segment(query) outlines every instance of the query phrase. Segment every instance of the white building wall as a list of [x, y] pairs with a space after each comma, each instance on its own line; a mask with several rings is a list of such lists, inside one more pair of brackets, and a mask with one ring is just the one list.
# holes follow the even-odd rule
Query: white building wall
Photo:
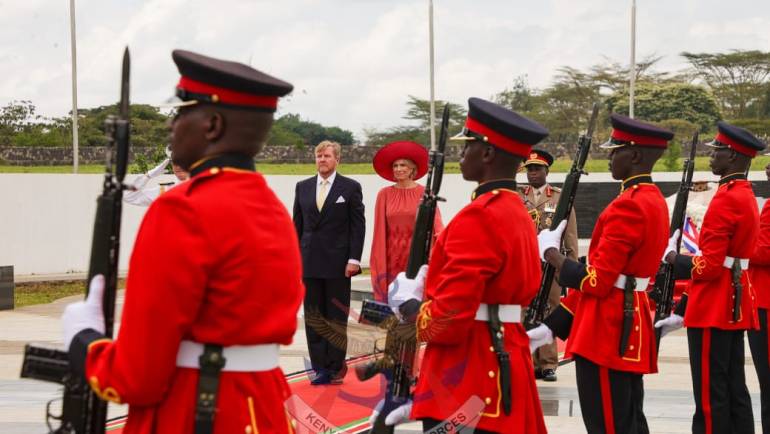
[[[14, 265], [16, 275], [79, 273], [87, 271], [96, 199], [102, 188], [103, 175], [39, 174], [0, 174], [0, 265]], [[467, 203], [476, 184], [464, 181], [459, 174], [445, 175], [441, 195], [448, 200], [439, 204], [445, 224]], [[378, 190], [390, 183], [375, 175], [357, 175], [351, 176], [362, 184], [366, 210], [367, 232], [362, 263], [368, 265], [373, 220], [374, 203]], [[120, 269], [125, 270], [145, 208], [124, 204], [121, 238]], [[282, 176], [266, 176], [268, 182], [291, 214], [295, 183], [308, 176]], [[583, 177], [584, 182], [613, 182], [606, 172]], [[662, 173], [653, 175], [657, 181], [677, 181], [682, 176], [678, 173]], [[765, 180], [763, 172], [752, 172], [751, 180]], [[699, 171], [695, 179], [712, 179], [713, 175]], [[553, 174], [550, 181], [562, 182], [565, 174]], [[171, 175], [158, 178], [155, 182], [167, 182], [174, 179]], [[523, 183], [526, 179], [521, 173], [518, 180]]]

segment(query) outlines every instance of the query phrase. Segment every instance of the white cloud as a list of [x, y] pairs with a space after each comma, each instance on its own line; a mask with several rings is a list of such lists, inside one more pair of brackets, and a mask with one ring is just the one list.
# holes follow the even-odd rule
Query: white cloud
[[[281, 113], [299, 112], [304, 118], [353, 130], [360, 137], [364, 127], [384, 128], [402, 124], [407, 95], [428, 96], [427, 0], [258, 0], [123, 0], [119, 1], [81, 0], [77, 1], [79, 89], [79, 106], [88, 107], [112, 103], [117, 99], [121, 47], [130, 45], [132, 53], [132, 100], [147, 103], [163, 101], [170, 94], [178, 76], [169, 54], [173, 48], [186, 48], [217, 57], [239, 60], [294, 83], [296, 92], [281, 105]], [[527, 75], [532, 86], [547, 86], [558, 67], [565, 65], [583, 68], [602, 61], [604, 56], [627, 63], [629, 55], [629, 1], [605, 0], [482, 1], [435, 0], [436, 66], [436, 97], [464, 104], [469, 96], [488, 97], [510, 85], [514, 76]], [[0, 105], [14, 99], [31, 99], [43, 114], [64, 116], [70, 108], [69, 21], [67, 2], [0, 0]], [[638, 0], [638, 57], [654, 53], [665, 56], [660, 66], [671, 69], [683, 68], [680, 51], [723, 51], [734, 48], [767, 50], [770, 43], [770, 3], [765, 0], [733, 0], [728, 7], [720, 0], [686, 0], [682, 1]]]

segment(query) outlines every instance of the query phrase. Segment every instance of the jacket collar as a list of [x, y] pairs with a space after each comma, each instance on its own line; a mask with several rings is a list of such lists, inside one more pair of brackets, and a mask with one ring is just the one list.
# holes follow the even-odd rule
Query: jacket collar
[[226, 167], [231, 167], [254, 172], [255, 170], [254, 158], [240, 154], [228, 153], [202, 159], [192, 165], [190, 169], [190, 177], [193, 177], [211, 168], [217, 167], [221, 168]]

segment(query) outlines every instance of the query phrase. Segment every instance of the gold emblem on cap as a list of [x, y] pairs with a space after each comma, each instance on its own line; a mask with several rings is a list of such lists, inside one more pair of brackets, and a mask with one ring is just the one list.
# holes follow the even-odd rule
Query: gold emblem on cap
[[210, 169], [210, 173], [213, 175], [216, 175], [221, 170], [217, 167], [215, 167]]
[[211, 101], [215, 103], [218, 103], [220, 99], [218, 95], [217, 94], [213, 94], [212, 96], [211, 94]]
[[538, 158], [538, 154], [536, 153], [531, 153], [529, 158], [532, 159], [536, 159]]

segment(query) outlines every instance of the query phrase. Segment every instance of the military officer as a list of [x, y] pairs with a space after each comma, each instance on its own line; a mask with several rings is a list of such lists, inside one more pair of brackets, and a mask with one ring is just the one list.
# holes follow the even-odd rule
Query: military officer
[[[553, 156], [545, 150], [533, 149], [523, 166], [526, 171], [528, 181], [528, 185], [520, 187], [519, 191], [538, 232], [550, 228], [555, 211], [561, 194], [561, 190], [548, 184], [547, 177], [554, 160]], [[536, 349], [533, 355], [535, 378], [551, 382], [557, 380], [556, 371], [558, 364], [558, 351], [556, 341]], [[563, 240], [563, 253], [572, 260], [578, 260], [578, 241], [575, 214], [571, 212]], [[546, 314], [559, 306], [562, 293], [562, 286], [554, 279], [548, 298], [548, 310]]]
[[[533, 372], [527, 337], [521, 322], [521, 305], [529, 302], [538, 290], [541, 274], [541, 265], [537, 255], [536, 233], [522, 200], [516, 191], [515, 175], [519, 166], [529, 155], [532, 146], [547, 136], [547, 130], [538, 124], [498, 105], [478, 98], [470, 98], [465, 128], [458, 138], [466, 141], [460, 164], [464, 179], [480, 183], [470, 203], [457, 214], [441, 233], [432, 252], [426, 278], [421, 272], [415, 280], [407, 279], [402, 272], [391, 286], [389, 297], [395, 306], [410, 300], [422, 300], [416, 320], [418, 339], [427, 343], [415, 391], [411, 418], [423, 420], [424, 430], [443, 429], [445, 424], [475, 425], [477, 433], [517, 432], [538, 434], [546, 432]], [[385, 422], [393, 423], [412, 406], [408, 405], [394, 411]]]
[[290, 343], [296, 329], [298, 309], [304, 294], [297, 238], [287, 210], [254, 167], [254, 157], [266, 142], [279, 97], [291, 92], [292, 85], [240, 63], [221, 60], [178, 49], [172, 55], [181, 75], [176, 89], [180, 108], [170, 125], [171, 160], [189, 172], [192, 178], [160, 196], [147, 209], [132, 253], [120, 331], [115, 341], [105, 339], [101, 300], [104, 283], [100, 275], [94, 278], [87, 301], [68, 306], [62, 318], [72, 364], [102, 399], [129, 404], [126, 433], [293, 433], [293, 429], [283, 403], [291, 394], [279, 365], [278, 345]]
[[[770, 338], [768, 331], [768, 313], [770, 309], [770, 199], [766, 199], [760, 217], [760, 230], [755, 249], [750, 258], [749, 267], [749, 279], [755, 291], [759, 318], [760, 330], [748, 330], [748, 336], [749, 344], [760, 385], [761, 414], [763, 434], [770, 434], [770, 353], [768, 349]], [[770, 182], [770, 162], [765, 168], [765, 174]]]
[[588, 254], [588, 265], [577, 262], [558, 252], [565, 221], [555, 231], [543, 230], [539, 236], [540, 256], [555, 267], [561, 284], [575, 289], [541, 325], [529, 332], [534, 348], [551, 341], [554, 333], [563, 339], [568, 337], [566, 352], [575, 359], [577, 383], [583, 421], [589, 434], [649, 433], [642, 407], [643, 397], [643, 374], [657, 373], [655, 341], [646, 290], [651, 277], [657, 272], [668, 236], [659, 229], [668, 227], [668, 211], [665, 199], [651, 177], [651, 170], [674, 136], [670, 131], [617, 114], [611, 114], [612, 129], [610, 141], [601, 146], [610, 150], [610, 170], [614, 179], [622, 180], [620, 193], [599, 216], [593, 232]]
[[706, 145], [713, 147], [710, 162], [712, 173], [720, 176], [719, 187], [708, 207], [700, 232], [699, 243], [700, 252], [694, 256], [679, 255], [674, 249], [679, 233], [671, 237], [664, 259], [674, 265], [677, 278], [691, 278], [692, 282], [672, 315], [656, 324], [664, 334], [683, 326], [687, 327], [687, 332], [694, 396], [696, 407], [692, 427], [693, 433], [754, 433], [754, 425], [750, 397], [745, 383], [744, 360], [744, 331], [759, 329], [756, 295], [747, 271], [749, 260], [756, 249], [759, 232], [759, 214], [752, 188], [746, 177], [752, 158], [767, 146], [747, 130], [719, 121], [716, 138]]
[[[171, 160], [169, 156], [155, 167], [144, 174], [137, 177], [131, 184], [131, 189], [124, 192], [123, 198], [124, 202], [139, 206], [149, 206], [159, 196], [179, 183], [185, 181], [189, 178], [189, 174], [176, 164], [172, 164], [172, 169], [176, 178], [176, 182], [165, 183], [161, 183], [155, 186], [148, 186], [149, 181], [163, 174]], [[170, 154], [168, 148], [166, 153]]]

